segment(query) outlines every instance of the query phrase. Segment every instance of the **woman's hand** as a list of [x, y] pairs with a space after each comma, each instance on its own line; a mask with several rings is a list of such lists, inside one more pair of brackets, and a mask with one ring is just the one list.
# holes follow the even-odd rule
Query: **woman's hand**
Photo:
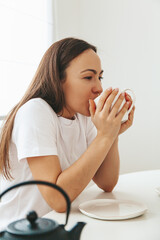
[[96, 127], [97, 129], [97, 135], [108, 138], [110, 141], [114, 141], [115, 139], [118, 135], [120, 131], [121, 127], [121, 122], [123, 117], [127, 111], [129, 107], [129, 101], [126, 102], [120, 111], [119, 110], [120, 107], [125, 97], [124, 93], [121, 94], [116, 102], [112, 108], [112, 105], [113, 101], [117, 94], [119, 90], [117, 88], [112, 91], [111, 87], [110, 89], [105, 90], [98, 102], [97, 107], [96, 106], [94, 100], [90, 99], [89, 104], [90, 102], [90, 108], [89, 108], [91, 116], [92, 121]]
[[[127, 130], [128, 128], [132, 126], [134, 117], [135, 106], [134, 105], [131, 111], [128, 116], [128, 120], [126, 122], [122, 123], [119, 131], [119, 135]], [[132, 100], [130, 96], [130, 94], [129, 96], [126, 92], [125, 94], [125, 98], [127, 102], [128, 100], [129, 104], [129, 109], [131, 105], [132, 104]]]

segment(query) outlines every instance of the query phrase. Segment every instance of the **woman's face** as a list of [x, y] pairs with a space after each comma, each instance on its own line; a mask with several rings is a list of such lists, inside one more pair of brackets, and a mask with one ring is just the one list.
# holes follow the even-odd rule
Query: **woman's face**
[[103, 72], [101, 68], [101, 64], [100, 60], [98, 56], [93, 50], [90, 49], [85, 51], [77, 57], [71, 61], [69, 66], [66, 70], [66, 78], [64, 83], [63, 84], [63, 91], [65, 96], [66, 106], [63, 110], [63, 112], [62, 116], [67, 118], [71, 118], [76, 114], [74, 113], [79, 113], [86, 116], [90, 116], [89, 107], [89, 99], [94, 99], [103, 91], [101, 83], [102, 74]]

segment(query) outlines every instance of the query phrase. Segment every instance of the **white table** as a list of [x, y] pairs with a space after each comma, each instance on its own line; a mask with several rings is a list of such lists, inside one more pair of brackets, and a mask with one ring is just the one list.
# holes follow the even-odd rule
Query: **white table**
[[[155, 188], [160, 186], [160, 170], [154, 170], [152, 171], [136, 172], [122, 175], [121, 174], [117, 185], [112, 193], [106, 193], [101, 190], [95, 185], [89, 188], [84, 190], [79, 196], [72, 204], [71, 211], [66, 229], [70, 229], [77, 221], [83, 221], [87, 223], [82, 232], [80, 240], [160, 240], [160, 196], [155, 192]], [[136, 218], [132, 219], [117, 221], [104, 221], [91, 218], [84, 215], [80, 212], [78, 208], [79, 204], [85, 201], [93, 199], [104, 199], [102, 198], [115, 199], [132, 200], [144, 203], [148, 206], [148, 211], [143, 215]], [[56, 213], [55, 211], [51, 211], [51, 212], [43, 217], [54, 219], [59, 223], [65, 223], [65, 213]]]

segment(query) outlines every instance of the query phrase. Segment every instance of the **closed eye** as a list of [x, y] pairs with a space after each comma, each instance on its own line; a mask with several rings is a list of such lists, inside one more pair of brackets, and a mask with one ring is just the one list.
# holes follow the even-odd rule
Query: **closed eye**
[[91, 80], [92, 78], [92, 76], [88, 76], [83, 78], [86, 79]]
[[[92, 78], [92, 76], [86, 76], [88, 77], [84, 77], [84, 79], [91, 80]], [[100, 82], [103, 78], [101, 75], [99, 78]]]

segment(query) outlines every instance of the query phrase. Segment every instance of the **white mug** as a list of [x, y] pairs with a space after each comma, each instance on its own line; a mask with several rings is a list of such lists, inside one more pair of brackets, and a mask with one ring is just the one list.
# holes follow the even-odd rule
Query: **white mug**
[[[125, 114], [122, 119], [122, 123], [127, 121], [128, 120], [128, 116], [132, 109], [135, 103], [136, 98], [134, 93], [132, 89], [126, 89], [122, 91], [119, 90], [119, 91], [114, 100], [112, 104], [112, 107], [117, 100], [121, 93], [125, 92], [128, 93], [129, 91], [129, 95], [130, 95], [132, 99], [132, 103], [130, 107]], [[121, 110], [126, 101], [125, 99], [124, 99], [119, 109], [119, 111]]]

